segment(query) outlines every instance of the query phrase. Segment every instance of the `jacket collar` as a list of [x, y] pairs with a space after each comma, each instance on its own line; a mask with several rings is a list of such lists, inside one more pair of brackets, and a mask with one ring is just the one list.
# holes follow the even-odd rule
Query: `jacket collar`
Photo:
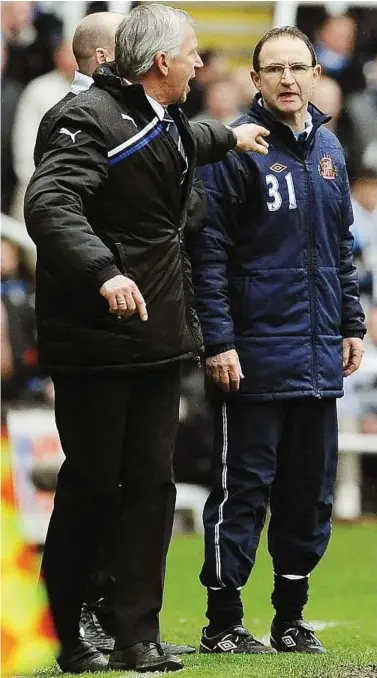
[[[257, 93], [254, 98], [248, 114], [260, 124], [268, 128], [271, 132], [275, 134], [288, 146], [297, 154], [299, 146], [290, 128], [286, 125], [278, 121], [273, 114], [268, 111], [265, 107], [260, 104], [262, 98], [260, 93]], [[329, 121], [332, 117], [322, 113], [317, 107], [309, 102], [308, 111], [312, 120], [312, 128], [303, 148], [310, 146], [319, 127]]]
[[[147, 96], [142, 85], [138, 83], [132, 83], [126, 82], [118, 75], [115, 62], [101, 64], [93, 74], [94, 85], [99, 88], [106, 91], [119, 101], [130, 105], [135, 105], [149, 117], [153, 117], [157, 114], [160, 119], [162, 118], [157, 112], [157, 108], [151, 103], [151, 98]], [[180, 109], [178, 105], [169, 105], [168, 110], [172, 118], [179, 124], [182, 118]]]

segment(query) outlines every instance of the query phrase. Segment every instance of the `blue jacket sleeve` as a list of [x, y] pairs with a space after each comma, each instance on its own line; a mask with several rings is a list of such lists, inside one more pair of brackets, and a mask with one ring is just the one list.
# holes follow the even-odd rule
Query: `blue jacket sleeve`
[[234, 347], [235, 337], [228, 292], [228, 266], [234, 241], [234, 234], [240, 218], [240, 206], [245, 194], [245, 172], [236, 154], [230, 152], [224, 161], [205, 166], [198, 171], [198, 175], [203, 181], [207, 195], [207, 207], [203, 230], [189, 237], [188, 248], [191, 260], [197, 311], [202, 328], [206, 353], [212, 355]]
[[353, 216], [348, 179], [345, 171], [345, 191], [343, 196], [342, 209], [342, 232], [340, 242], [340, 256], [339, 277], [342, 295], [342, 310], [341, 333], [343, 337], [358, 337], [363, 338], [366, 332], [365, 321], [365, 316], [360, 301], [358, 272], [353, 263], [353, 256], [354, 238], [349, 227], [353, 224]]

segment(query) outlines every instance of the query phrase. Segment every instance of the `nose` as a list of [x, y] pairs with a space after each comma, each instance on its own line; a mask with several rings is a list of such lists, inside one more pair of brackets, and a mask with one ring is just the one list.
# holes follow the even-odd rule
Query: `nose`
[[195, 66], [195, 68], [202, 68], [203, 66], [203, 62], [198, 53], [197, 55]]
[[287, 65], [284, 69], [283, 74], [282, 72], [281, 82], [289, 84], [291, 84], [295, 82], [295, 80], [289, 67]]

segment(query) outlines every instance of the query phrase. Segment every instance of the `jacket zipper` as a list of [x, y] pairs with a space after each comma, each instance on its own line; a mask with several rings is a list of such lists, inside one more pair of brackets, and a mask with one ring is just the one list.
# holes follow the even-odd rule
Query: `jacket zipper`
[[[318, 388], [317, 373], [318, 367], [316, 349], [316, 311], [314, 283], [314, 231], [312, 219], [310, 217], [309, 222], [308, 242], [309, 246], [308, 277], [309, 285], [309, 300], [311, 315], [311, 334], [312, 354], [313, 358], [312, 363], [312, 374], [314, 390], [314, 396], [317, 398], [321, 398], [321, 393]], [[309, 172], [306, 160], [303, 163], [307, 181], [309, 201], [309, 206], [311, 202], [311, 189]]]
[[[187, 207], [189, 196], [189, 190], [187, 190], [186, 198], [182, 210], [181, 217], [178, 229], [178, 234], [180, 257], [180, 262], [183, 284], [186, 318], [186, 322], [193, 340], [197, 353], [195, 357], [196, 362], [199, 368], [201, 365], [201, 354], [203, 350], [203, 345], [199, 346], [190, 320], [188, 314], [187, 284], [183, 264], [182, 246], [183, 240], [183, 233], [187, 215]], [[193, 164], [192, 167], [188, 169], [186, 178], [188, 188], [192, 184], [195, 168]], [[177, 148], [177, 153], [179, 153]]]

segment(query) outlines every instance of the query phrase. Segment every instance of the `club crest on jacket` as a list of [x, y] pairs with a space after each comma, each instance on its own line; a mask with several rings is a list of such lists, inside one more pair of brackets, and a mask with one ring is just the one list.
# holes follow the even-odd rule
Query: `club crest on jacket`
[[320, 161], [318, 167], [319, 174], [325, 179], [332, 180], [336, 178], [338, 173], [337, 169], [332, 160], [330, 156], [323, 156]]

